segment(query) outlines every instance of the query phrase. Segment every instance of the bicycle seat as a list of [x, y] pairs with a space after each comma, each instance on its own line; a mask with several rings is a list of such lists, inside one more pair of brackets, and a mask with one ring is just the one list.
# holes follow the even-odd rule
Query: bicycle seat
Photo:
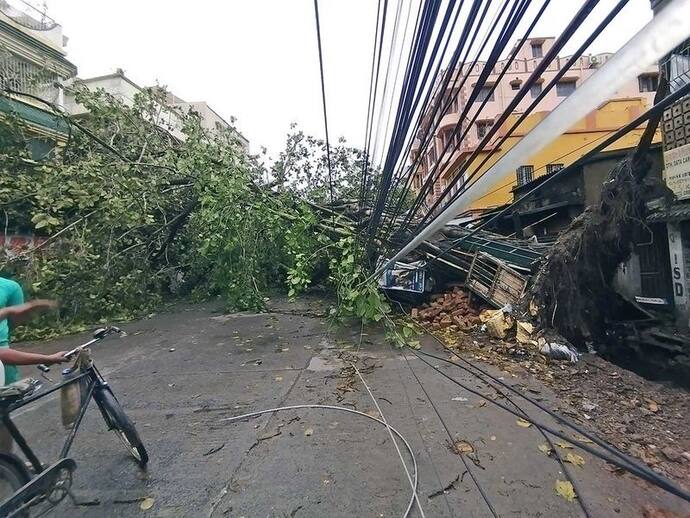
[[0, 399], [4, 402], [14, 402], [32, 394], [40, 384], [40, 381], [32, 378], [26, 378], [4, 386], [0, 387]]

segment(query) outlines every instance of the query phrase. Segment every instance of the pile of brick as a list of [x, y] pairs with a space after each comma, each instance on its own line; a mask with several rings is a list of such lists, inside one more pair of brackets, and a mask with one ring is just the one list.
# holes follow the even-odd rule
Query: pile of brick
[[429, 303], [424, 304], [418, 308], [412, 308], [411, 317], [434, 330], [447, 329], [465, 331], [471, 329], [480, 323], [479, 314], [482, 308], [471, 304], [468, 292], [459, 287], [454, 287], [450, 292], [433, 295]]

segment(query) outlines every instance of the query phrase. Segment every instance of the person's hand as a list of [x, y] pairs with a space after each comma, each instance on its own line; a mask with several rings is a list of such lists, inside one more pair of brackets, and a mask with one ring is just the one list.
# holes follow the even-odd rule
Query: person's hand
[[70, 360], [64, 356], [69, 352], [67, 351], [62, 351], [49, 355], [48, 354], [44, 363], [48, 365], [63, 363]]
[[36, 299], [29, 302], [28, 304], [31, 305], [32, 309], [44, 310], [46, 311], [58, 308], [58, 304], [56, 300], [44, 299]]

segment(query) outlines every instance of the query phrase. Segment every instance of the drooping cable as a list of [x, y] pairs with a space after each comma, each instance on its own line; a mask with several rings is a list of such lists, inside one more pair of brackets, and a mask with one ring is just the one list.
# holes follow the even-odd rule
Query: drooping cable
[[583, 441], [569, 437], [559, 430], [538, 421], [517, 411], [498, 401], [493, 400], [480, 392], [470, 387], [447, 374], [421, 356], [432, 358], [437, 361], [453, 363], [445, 358], [429, 353], [408, 347], [412, 354], [454, 384], [517, 417], [524, 419], [532, 424], [541, 428], [552, 435], [565, 440], [592, 455], [616, 466], [665, 490], [670, 493], [690, 502], [690, 493], [670, 480], [644, 467], [623, 460], [618, 457], [605, 454]]
[[330, 199], [332, 204], [334, 200], [333, 179], [332, 174], [330, 148], [328, 126], [326, 97], [323, 62], [321, 36], [320, 21], [318, 5], [318, 0], [314, 0], [314, 7], [317, 38], [320, 73], [320, 78], [322, 97], [323, 111], [325, 134], [326, 152], [328, 172]]
[[[407, 226], [419, 207], [421, 202], [442, 173], [445, 166], [441, 167], [444, 158], [450, 151], [450, 157], [456, 151], [474, 121], [479, 115], [498, 85], [498, 80], [491, 85], [487, 85], [487, 81], [509, 41], [518, 24], [524, 15], [528, 6], [528, 2], [524, 1], [514, 5], [506, 20], [504, 27], [499, 35], [489, 56], [484, 64], [477, 80], [459, 116], [458, 121], [443, 148], [441, 154], [430, 171], [403, 223], [403, 229]], [[479, 100], [479, 94], [485, 87], [489, 90], [485, 94], [470, 123], [464, 124], [469, 112], [475, 101]], [[551, 0], [545, 0], [539, 12], [525, 32], [525, 37], [529, 34]], [[515, 57], [519, 46], [516, 46], [502, 68], [500, 78], [506, 73]]]
[[[415, 126], [408, 136], [408, 143], [401, 157], [409, 157], [415, 140], [419, 138], [420, 142], [417, 154], [406, 167], [405, 161], [401, 159], [398, 169], [395, 182], [391, 188], [395, 197], [395, 190], [404, 176], [405, 183], [397, 197], [397, 202], [394, 201], [394, 208], [389, 217], [388, 228], [386, 235], [390, 234], [391, 227], [400, 213], [404, 202], [411, 186], [412, 172], [416, 170], [429, 145], [433, 140], [434, 135], [443, 118], [459, 95], [460, 90], [469, 76], [469, 72], [473, 68], [494, 31], [498, 26], [497, 22], [503, 15], [510, 1], [504, 0], [503, 5], [495, 14], [493, 19], [489, 24], [489, 29], [475, 56], [474, 60], [463, 77], [462, 82], [458, 85], [460, 74], [452, 74], [448, 72], [455, 69], [462, 50], [466, 46], [465, 53], [459, 63], [465, 63], [482, 26], [485, 17], [491, 4], [487, 2], [476, 26], [473, 35], [465, 46], [466, 34], [461, 35], [459, 42], [444, 75], [443, 79], [434, 95], [438, 97], [438, 101], [434, 102], [430, 111], [423, 110], [419, 113]], [[471, 10], [463, 28], [468, 32], [475, 19]], [[431, 121], [422, 136], [419, 130], [425, 117]], [[442, 93], [448, 91], [455, 92], [455, 94], [446, 98]], [[451, 77], [453, 77], [453, 85], [448, 86]], [[409, 174], [404, 174], [406, 168]]]
[[[460, 136], [456, 139], [457, 132], [462, 126], [464, 122], [464, 117], [478, 97], [470, 97], [464, 108], [463, 113], [453, 134], [453, 138], [448, 141], [442, 154], [434, 165], [434, 166], [420, 195], [425, 197], [431, 186], [438, 182], [458, 149], [493, 94], [498, 85], [507, 72], [512, 69], [512, 65], [520, 49], [529, 36], [551, 1], [545, 0], [538, 12], [534, 17], [518, 43], [513, 49], [493, 84], [489, 87], [473, 117], [465, 125]], [[542, 59], [535, 70], [525, 82], [516, 96], [509, 104], [499, 117], [499, 121], [508, 117], [531, 86], [556, 56], [556, 52], [550, 49], [546, 56]], [[497, 121], [487, 133], [477, 146], [473, 153], [477, 153], [485, 148], [489, 141], [489, 135], [493, 135], [500, 125]], [[493, 62], [488, 62], [480, 74], [480, 82], [484, 85], [498, 58], [497, 56]], [[419, 207], [418, 202], [409, 212], [400, 231], [406, 229]], [[445, 195], [441, 193], [433, 206], [429, 209], [424, 217], [428, 217]], [[558, 40], [565, 41], [571, 37], [564, 33]], [[587, 5], [598, 2], [600, 0], [589, 0]], [[445, 194], [451, 187], [451, 184], [444, 190]], [[478, 94], [475, 88], [474, 94]]]
[[[467, 159], [464, 166], [459, 173], [446, 187], [438, 197], [415, 228], [420, 229], [462, 177], [462, 174], [467, 168], [485, 148], [501, 126], [514, 111], [525, 96], [529, 93], [531, 88], [546, 70], [551, 63], [556, 60], [560, 51], [578, 30], [600, 0], [589, 0], [583, 5], [535, 68], [528, 78], [500, 116], [488, 131], [477, 147]], [[523, 119], [533, 111], [537, 104], [533, 102], [524, 112]], [[561, 68], [561, 77], [570, 68]], [[570, 60], [566, 65], [572, 65], [576, 60]], [[557, 81], [551, 81], [551, 87], [555, 85]], [[447, 161], [442, 170], [448, 165]]]
[[418, 467], [415, 455], [409, 443], [399, 431], [378, 418], [365, 413], [350, 408], [331, 405], [313, 404], [300, 404], [273, 408], [248, 413], [227, 418], [220, 419], [221, 422], [232, 422], [255, 417], [270, 413], [295, 410], [308, 409], [312, 409], [338, 411], [347, 413], [370, 419], [386, 427], [402, 441], [411, 458], [413, 467], [413, 492], [406, 509], [402, 516], [406, 518], [409, 516], [416, 500], [416, 495], [418, 488]]
[[473, 229], [466, 235], [455, 240], [445, 249], [440, 253], [430, 258], [429, 261], [433, 261], [442, 257], [449, 252], [455, 249], [460, 244], [492, 224], [549, 184], [567, 174], [574, 169], [579, 167], [624, 136], [634, 130], [654, 116], [660, 113], [676, 101], [686, 95], [690, 94], [690, 82], [663, 99], [637, 118], [618, 130], [571, 164], [546, 177], [545, 180], [505, 207], [497, 212], [491, 217]]
[[379, 29], [379, 24], [381, 13], [381, 0], [378, 0], [376, 22], [375, 26], [370, 79], [369, 88], [369, 94], [367, 106], [367, 114], [365, 126], [363, 150], [363, 160], [362, 164], [360, 192], [359, 199], [359, 211], [361, 215], [365, 202], [365, 190], [367, 182], [368, 170], [368, 144], [369, 122], [372, 115], [372, 96], [374, 88], [374, 77], [377, 51], [377, 45]]
[[391, 257], [377, 268], [373, 274], [363, 281], [374, 278], [443, 227], [449, 221], [466, 208], [470, 194], [481, 195], [491, 188], [492, 182], [513, 170], [522, 162], [547, 146], [598, 105], [613, 96], [615, 92], [685, 40], [690, 32], [690, 18], [681, 15], [690, 8], [690, 0], [675, 0], [660, 11], [615, 54], [611, 57], [586, 81], [542, 120], [524, 137], [493, 164], [467, 191], [464, 196], [459, 198], [431, 220], [424, 229], [414, 235]]
[[420, 514], [422, 518], [425, 518], [425, 514], [421, 505], [416, 487], [416, 485], [411, 476], [396, 440], [391, 427], [384, 415], [377, 400], [374, 396], [370, 388], [359, 370], [354, 363], [350, 362], [350, 364], [361, 381], [372, 401], [381, 419], [386, 427], [392, 442], [395, 448], [409, 482]]
[[[475, 167], [473, 171], [463, 182], [458, 188], [457, 191], [449, 203], [461, 195], [465, 186], [481, 171], [481, 169], [501, 147], [505, 142], [531, 113], [543, 99], [557, 84], [560, 80], [593, 42], [616, 16], [629, 0], [620, 0], [609, 13], [587, 38], [585, 41], [559, 70], [552, 80], [547, 84], [533, 100], [529, 107], [524, 110], [513, 124], [492, 147], [480, 164]], [[457, 172], [458, 176], [464, 173], [472, 162], [469, 158], [462, 169]]]

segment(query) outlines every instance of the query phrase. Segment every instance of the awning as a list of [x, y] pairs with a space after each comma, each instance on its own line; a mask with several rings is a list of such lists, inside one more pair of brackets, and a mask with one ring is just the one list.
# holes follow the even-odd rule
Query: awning
[[0, 113], [6, 113], [16, 115], [30, 124], [38, 126], [42, 129], [61, 134], [67, 135], [69, 131], [68, 123], [60, 116], [14, 99], [0, 96]]
[[660, 208], [647, 216], [647, 221], [652, 222], [672, 222], [677, 221], [690, 220], [690, 203], [677, 202], [668, 207]]

